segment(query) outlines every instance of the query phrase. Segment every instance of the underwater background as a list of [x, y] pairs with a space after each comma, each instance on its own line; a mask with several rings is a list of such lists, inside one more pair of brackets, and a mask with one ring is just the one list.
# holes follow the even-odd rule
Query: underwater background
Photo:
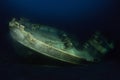
[[[59, 79], [61, 80], [62, 78], [66, 79], [79, 80], [89, 80], [87, 79], [94, 80], [99, 80], [104, 79], [113, 80], [120, 79], [118, 75], [119, 75], [120, 72], [119, 67], [119, 59], [120, 57], [119, 52], [120, 36], [119, 38], [120, 15], [120, 11], [119, 3], [115, 0], [63, 0], [6, 0], [2, 1], [2, 0], [0, 2], [0, 34], [1, 38], [0, 43], [1, 41], [0, 52], [0, 63], [1, 61], [0, 67], [1, 78], [6, 79], [8, 78], [14, 80], [23, 80], [42, 79], [46, 80], [47, 79], [54, 80]], [[27, 64], [23, 64], [24, 62], [14, 53], [14, 49], [12, 48], [10, 39], [8, 22], [14, 17], [17, 18], [23, 17], [28, 19], [33, 22], [51, 26], [65, 31], [69, 33], [78, 37], [79, 41], [83, 41], [89, 38], [89, 36], [93, 34], [95, 31], [99, 31], [103, 33], [109, 39], [114, 41], [115, 43], [115, 51], [114, 49], [104, 63], [102, 62], [98, 64], [88, 65], [89, 66], [73, 67], [63, 67], [65, 68], [52, 67], [48, 65], [50, 67], [44, 66]]]

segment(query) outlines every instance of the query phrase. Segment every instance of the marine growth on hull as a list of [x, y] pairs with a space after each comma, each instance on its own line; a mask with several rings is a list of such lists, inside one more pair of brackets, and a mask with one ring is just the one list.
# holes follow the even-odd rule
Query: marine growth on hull
[[42, 54], [49, 57], [49, 58], [53, 58], [62, 61], [74, 64], [81, 64], [81, 61], [85, 61], [92, 62], [100, 61], [104, 55], [110, 51], [112, 48], [113, 50], [113, 43], [108, 42], [108, 40], [102, 36], [99, 32], [97, 32], [93, 35], [91, 37], [88, 41], [87, 39], [85, 43], [80, 46], [82, 46], [81, 49], [76, 48], [76, 47], [73, 42], [76, 42], [71, 40], [74, 40], [70, 38], [65, 32], [54, 28], [49, 26], [37, 24], [34, 24], [22, 18], [18, 19], [13, 18], [9, 23], [10, 29], [10, 33], [12, 38], [20, 44], [25, 46], [37, 52], [37, 54]]

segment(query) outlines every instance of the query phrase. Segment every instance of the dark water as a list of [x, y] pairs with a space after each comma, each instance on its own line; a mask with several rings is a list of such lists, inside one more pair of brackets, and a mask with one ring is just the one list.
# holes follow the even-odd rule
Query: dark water
[[[63, 77], [66, 79], [72, 79], [89, 80], [87, 79], [96, 80], [106, 79], [111, 80], [115, 80], [118, 78], [120, 79], [118, 75], [120, 73], [119, 66], [119, 59], [120, 57], [118, 53], [119, 53], [119, 49], [120, 39], [119, 34], [120, 18], [119, 3], [115, 0], [98, 0], [94, 1], [86, 0], [3, 0], [5, 1], [0, 1], [0, 34], [1, 38], [0, 55], [0, 63], [1, 61], [0, 68], [1, 74], [4, 75], [3, 78], [7, 77], [13, 80], [23, 80], [39, 78], [54, 80], [58, 79], [62, 79]], [[95, 31], [99, 31], [103, 33], [107, 38], [114, 41], [115, 43], [115, 49], [112, 51], [110, 53], [105, 61], [98, 64], [91, 65], [79, 67], [69, 68], [71, 67], [64, 68], [41, 66], [40, 65], [22, 64], [25, 62], [19, 57], [18, 57], [14, 51], [14, 49], [12, 46], [11, 39], [9, 35], [9, 32], [8, 23], [13, 17], [17, 18], [24, 17], [30, 19], [30, 21], [47, 25], [63, 30], [71, 34], [76, 36], [79, 40], [80, 42], [85, 40], [89, 38], [89, 36], [93, 34]]]

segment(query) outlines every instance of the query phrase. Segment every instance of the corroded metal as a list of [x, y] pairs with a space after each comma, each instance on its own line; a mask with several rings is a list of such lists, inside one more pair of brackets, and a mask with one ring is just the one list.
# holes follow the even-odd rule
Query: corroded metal
[[9, 22], [10, 29], [10, 33], [14, 40], [15, 40], [22, 45], [23, 45], [37, 52], [39, 53], [37, 54], [42, 54], [47, 56], [61, 61], [68, 62], [74, 64], [80, 64], [81, 62], [81, 60], [90, 61], [88, 62], [93, 62], [97, 59], [99, 59], [111, 49], [113, 48], [112, 43], [108, 43], [106, 39], [102, 37], [100, 36], [102, 35], [95, 34], [91, 39], [87, 40], [81, 49], [76, 49], [76, 48], [73, 44], [71, 40], [67, 35], [65, 32], [58, 30], [48, 26], [36, 24], [33, 24], [29, 22], [25, 22], [24, 19], [17, 20], [14, 18], [13, 20]]

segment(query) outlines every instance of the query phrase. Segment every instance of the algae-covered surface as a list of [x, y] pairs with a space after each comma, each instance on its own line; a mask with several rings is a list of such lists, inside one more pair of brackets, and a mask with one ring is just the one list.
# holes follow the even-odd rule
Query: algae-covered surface
[[[42, 54], [51, 58], [54, 58], [62, 61], [71, 63], [76, 64], [80, 64], [82, 60], [88, 61], [91, 62], [95, 62], [100, 61], [103, 56], [112, 49], [114, 48], [113, 44], [112, 42], [108, 42], [99, 32], [96, 32], [90, 39], [86, 40], [84, 44], [82, 45], [76, 42], [77, 44], [83, 46], [80, 48], [75, 48], [78, 46], [75, 46], [72, 40], [74, 40], [75, 39], [71, 39], [64, 31], [53, 28], [49, 26], [37, 24], [34, 24], [28, 21], [26, 21], [22, 18], [19, 19], [21, 20], [17, 20], [14, 18], [9, 22], [11, 38], [12, 36], [14, 40], [15, 40], [22, 45], [23, 45], [37, 52], [39, 53], [37, 54]], [[13, 45], [15, 45], [14, 43]]]

